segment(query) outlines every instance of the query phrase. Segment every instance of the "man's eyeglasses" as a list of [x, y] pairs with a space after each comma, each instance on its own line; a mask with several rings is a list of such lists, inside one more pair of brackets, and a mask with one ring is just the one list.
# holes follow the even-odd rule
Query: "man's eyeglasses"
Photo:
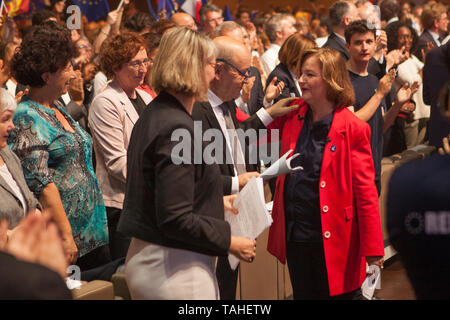
[[150, 59], [147, 58], [142, 61], [138, 61], [130, 62], [128, 65], [137, 70], [138, 69], [142, 66], [144, 67], [148, 67], [150, 63]]
[[230, 66], [236, 71], [239, 72], [237, 73], [243, 77], [244, 77], [244, 81], [248, 79], [249, 77], [248, 71], [246, 72], [245, 73], [235, 66], [235, 65], [228, 61], [224, 59], [216, 59], [216, 62], [222, 62]]
[[217, 17], [219, 18], [215, 18], [207, 20], [205, 21], [209, 23], [214, 22], [217, 24], [221, 24], [224, 20], [224, 17]]

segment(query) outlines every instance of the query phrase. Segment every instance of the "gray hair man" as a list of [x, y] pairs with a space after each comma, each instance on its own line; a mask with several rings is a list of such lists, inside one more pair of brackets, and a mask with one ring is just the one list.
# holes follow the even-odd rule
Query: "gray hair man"
[[278, 58], [278, 53], [282, 45], [287, 38], [294, 33], [297, 32], [296, 25], [296, 21], [294, 17], [290, 14], [286, 14], [275, 14], [266, 22], [265, 27], [265, 31], [268, 38], [271, 43], [269, 48], [261, 57], [261, 61], [265, 71], [267, 75], [275, 68], [279, 61]]

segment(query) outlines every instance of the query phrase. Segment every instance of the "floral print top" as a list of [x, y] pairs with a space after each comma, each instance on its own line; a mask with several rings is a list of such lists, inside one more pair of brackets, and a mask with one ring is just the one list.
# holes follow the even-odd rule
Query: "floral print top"
[[56, 106], [65, 117], [75, 132], [67, 131], [56, 117], [55, 112], [24, 96], [13, 117], [15, 128], [11, 133], [8, 140], [9, 147], [15, 152], [20, 159], [26, 181], [30, 189], [38, 199], [46, 185], [53, 182], [59, 191], [64, 208], [72, 229], [73, 236], [78, 249], [79, 258], [95, 249], [108, 243], [108, 232], [106, 212], [102, 195], [92, 164], [92, 139], [67, 112], [64, 108]]

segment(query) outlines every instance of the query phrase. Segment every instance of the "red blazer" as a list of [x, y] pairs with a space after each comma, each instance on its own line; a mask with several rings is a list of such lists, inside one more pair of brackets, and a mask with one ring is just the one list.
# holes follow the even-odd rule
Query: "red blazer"
[[[377, 192], [374, 180], [374, 169], [370, 144], [370, 128], [368, 124], [359, 119], [350, 111], [346, 108], [339, 108], [335, 112], [331, 127], [328, 135], [331, 141], [326, 144], [323, 157], [319, 186], [322, 230], [327, 273], [330, 291], [330, 295], [337, 295], [355, 290], [361, 286], [366, 274], [365, 256], [384, 256], [384, 249]], [[272, 216], [274, 221], [269, 232], [268, 251], [285, 264], [286, 258], [286, 248], [284, 198], [285, 174], [277, 178]], [[299, 109], [285, 116], [274, 121], [269, 128], [279, 128], [281, 140], [281, 155], [290, 149], [294, 150], [304, 121], [299, 117], [304, 117], [309, 106], [300, 98], [291, 104], [300, 104]]]

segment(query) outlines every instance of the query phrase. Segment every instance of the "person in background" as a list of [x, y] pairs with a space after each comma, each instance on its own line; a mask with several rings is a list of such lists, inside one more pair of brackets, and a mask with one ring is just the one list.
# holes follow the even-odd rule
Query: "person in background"
[[208, 3], [201, 6], [199, 13], [199, 21], [202, 31], [208, 34], [212, 34], [219, 25], [223, 23], [224, 19], [222, 10], [213, 4]]
[[415, 54], [420, 60], [424, 62], [424, 56], [432, 49], [441, 46], [447, 34], [448, 30], [449, 18], [447, 15], [447, 6], [441, 3], [437, 3], [425, 5], [421, 17], [422, 26], [424, 30], [418, 39], [418, 43], [416, 49]]
[[410, 86], [407, 84], [397, 91], [395, 102], [389, 105], [386, 98], [390, 93], [395, 77], [396, 70], [392, 69], [380, 80], [368, 71], [369, 62], [375, 50], [376, 45], [375, 34], [375, 29], [365, 21], [359, 20], [351, 23], [345, 31], [346, 45], [350, 57], [346, 64], [355, 96], [355, 100], [350, 108], [358, 118], [368, 123], [371, 130], [370, 140], [375, 171], [375, 182], [378, 192], [381, 193], [381, 163], [383, 152], [383, 133], [392, 126], [400, 109], [409, 112], [415, 107], [409, 101], [412, 94], [417, 91], [418, 84], [416, 83]]
[[71, 41], [69, 30], [55, 22], [47, 22], [37, 28], [26, 38], [12, 59], [12, 72], [17, 81], [30, 87], [28, 95], [23, 97], [13, 117], [14, 129], [8, 139], [8, 144], [20, 159], [27, 185], [39, 200], [43, 208], [48, 210], [62, 234], [64, 250], [69, 262], [78, 264], [82, 271], [110, 262], [106, 213], [102, 194], [92, 164], [92, 139], [73, 119], [64, 108], [59, 107], [54, 101], [68, 90], [70, 82], [75, 76], [71, 63], [76, 51], [75, 44]]
[[265, 32], [271, 43], [269, 48], [261, 57], [261, 61], [265, 71], [268, 76], [278, 63], [278, 53], [282, 45], [287, 38], [294, 33], [297, 32], [296, 26], [296, 21], [294, 17], [290, 14], [275, 14], [266, 22], [265, 27]]
[[268, 251], [285, 264], [287, 258], [294, 299], [361, 299], [360, 287], [366, 276], [366, 262], [370, 265], [383, 266], [384, 249], [377, 192], [374, 182], [374, 170], [370, 145], [370, 127], [346, 108], [354, 102], [354, 93], [343, 59], [338, 52], [327, 48], [306, 51], [301, 61], [301, 74], [299, 82], [303, 96], [293, 103], [301, 105], [299, 109], [275, 121], [271, 127], [281, 129], [281, 155], [291, 149], [301, 154], [290, 162], [292, 166], [303, 165], [303, 170], [278, 177], [272, 215], [274, 221], [269, 232]]
[[235, 18], [236, 16], [236, 22], [244, 27], [248, 24], [247, 23], [251, 22], [250, 17], [251, 17], [251, 13], [250, 10], [244, 8], [237, 11]]
[[127, 176], [127, 151], [133, 127], [148, 104], [152, 100], [151, 96], [137, 87], [143, 84], [149, 63], [145, 43], [142, 37], [134, 33], [128, 32], [124, 32], [107, 40], [102, 46], [100, 54], [100, 63], [102, 71], [112, 80], [103, 91], [94, 98], [89, 111], [89, 124], [93, 139], [96, 158], [96, 172], [105, 203], [108, 220], [109, 240], [109, 249], [113, 260], [126, 256], [130, 241], [130, 238], [117, 231], [117, 225], [122, 212]]
[[124, 24], [123, 25], [124, 29], [125, 29], [130, 32], [134, 32], [139, 34], [142, 35], [151, 31], [152, 29], [153, 24], [156, 20], [147, 13], [143, 12], [138, 12], [127, 18]]
[[0, 220], [6, 220], [9, 226], [7, 235], [11, 237], [19, 223], [27, 214], [40, 214], [41, 207], [38, 201], [28, 187], [25, 180], [19, 158], [11, 151], [7, 145], [7, 139], [11, 131], [15, 129], [12, 119], [17, 106], [14, 97], [8, 92], [4, 88], [0, 88], [0, 197], [2, 204], [0, 211]]
[[278, 82], [284, 82], [284, 87], [279, 96], [274, 99], [275, 102], [284, 98], [291, 97], [301, 97], [301, 91], [298, 82], [301, 70], [300, 61], [302, 56], [305, 51], [317, 47], [314, 41], [307, 37], [299, 33], [295, 33], [286, 39], [279, 52], [279, 63], [269, 76], [267, 81], [268, 85], [275, 77]]
[[414, 28], [410, 25], [400, 21], [392, 23], [388, 36], [388, 51], [400, 49], [407, 53], [408, 57], [405, 61], [398, 65], [397, 74], [394, 84], [396, 92], [407, 82], [411, 87], [415, 81], [419, 84], [418, 91], [411, 96], [411, 101], [415, 106], [414, 111], [410, 112], [406, 112], [400, 111], [399, 115], [404, 118], [405, 123], [403, 128], [405, 139], [404, 149], [408, 149], [425, 142], [428, 123], [430, 115], [430, 106], [425, 104], [423, 100], [423, 94], [422, 71], [424, 65], [413, 53], [417, 44], [418, 37]]
[[[162, 38], [159, 50], [154, 63], [150, 85], [158, 94], [136, 123], [130, 142], [127, 161], [128, 175], [124, 209], [119, 225], [119, 231], [133, 238], [127, 255], [125, 272], [132, 299], [210, 299], [219, 299], [219, 292], [215, 273], [216, 257], [232, 254], [248, 262], [254, 261], [256, 241], [245, 238], [232, 236], [228, 222], [224, 221], [224, 205], [219, 170], [217, 164], [207, 164], [203, 161], [199, 164], [194, 164], [193, 155], [183, 154], [180, 165], [175, 164], [173, 157], [177, 143], [170, 138], [174, 130], [183, 128], [193, 135], [194, 123], [191, 117], [194, 101], [204, 99], [210, 82], [215, 77], [216, 49], [212, 41], [206, 36], [185, 28], [176, 27], [165, 34]], [[194, 146], [193, 140], [189, 148]]]
[[[433, 155], [424, 159], [407, 163], [395, 170], [389, 182], [386, 223], [390, 242], [398, 253], [418, 300], [444, 300], [448, 298], [448, 287], [450, 283], [450, 279], [448, 271], [450, 267], [450, 253], [448, 249], [450, 244], [450, 231], [448, 222], [450, 218], [450, 148], [448, 144], [448, 137], [444, 137], [444, 149], [438, 154]], [[437, 111], [441, 113], [442, 120], [450, 124], [450, 84], [448, 80], [441, 89], [437, 98]], [[448, 47], [441, 53], [443, 60], [440, 66], [447, 74], [447, 80], [450, 73], [450, 51]], [[440, 51], [444, 46], [434, 49]], [[431, 57], [427, 56], [427, 61]]]
[[188, 14], [183, 12], [177, 12], [170, 17], [170, 21], [174, 22], [177, 26], [183, 26], [188, 28], [194, 31], [197, 31], [198, 27], [191, 15]]
[[429, 124], [429, 144], [439, 148], [443, 146], [442, 139], [450, 134], [450, 123], [446, 121], [439, 109], [439, 94], [445, 84], [449, 79], [449, 75], [447, 72], [448, 60], [450, 56], [450, 41], [440, 47], [433, 49], [426, 55], [426, 59], [423, 70], [423, 99], [425, 103], [431, 105], [430, 119]]
[[147, 69], [147, 73], [143, 82], [137, 89], [143, 90], [149, 94], [153, 99], [156, 97], [156, 93], [151, 89], [150, 84], [150, 79], [151, 71], [153, 66], [154, 60], [158, 51], [162, 35], [153, 33], [148, 33], [143, 36], [146, 44], [146, 48], [148, 53], [148, 57], [149, 61]]

